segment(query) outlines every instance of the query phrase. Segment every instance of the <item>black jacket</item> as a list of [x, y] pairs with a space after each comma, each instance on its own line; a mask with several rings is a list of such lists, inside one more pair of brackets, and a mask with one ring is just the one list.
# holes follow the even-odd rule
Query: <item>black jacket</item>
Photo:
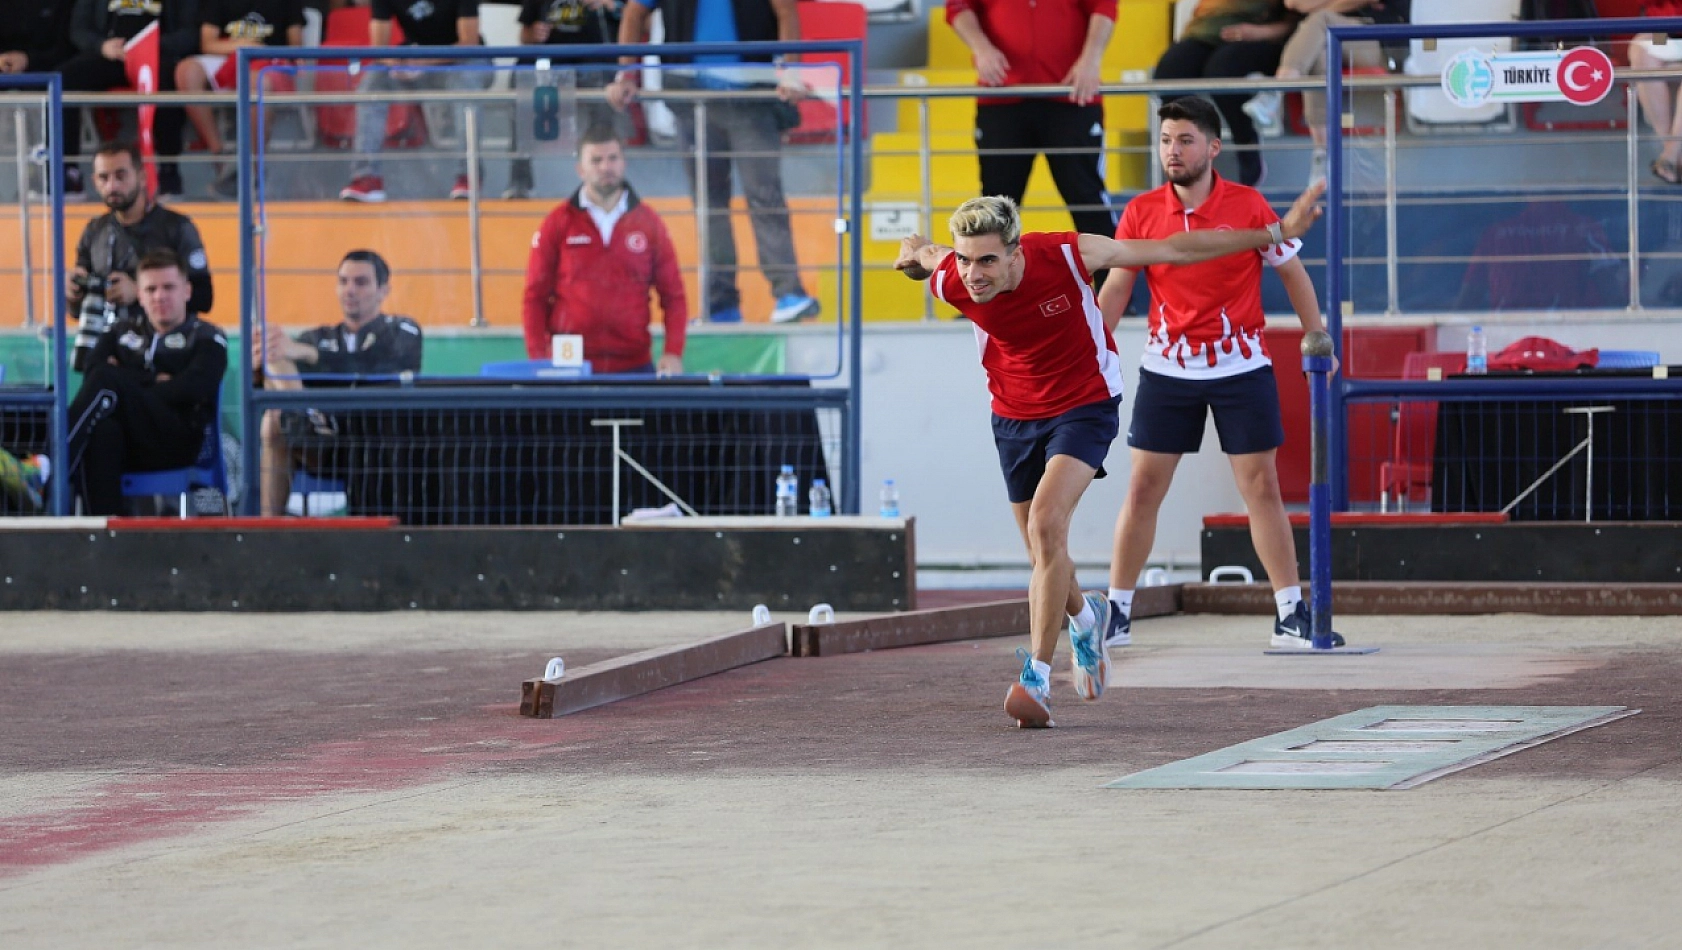
[[[146, 316], [120, 318], [95, 344], [89, 362], [95, 366], [113, 358], [120, 369], [133, 375], [170, 409], [176, 412], [194, 429], [201, 429], [211, 421], [228, 361], [228, 341], [220, 329], [190, 313], [181, 325], [159, 338]], [[159, 373], [171, 378], [159, 381]]]
[[[163, 59], [176, 60], [199, 53], [200, 26], [197, 0], [156, 0], [161, 3], [160, 24], [160, 54]], [[75, 0], [70, 22], [70, 39], [78, 50], [84, 52], [97, 52], [109, 36], [108, 0]]]
[[52, 72], [76, 52], [70, 40], [68, 29], [71, 5], [65, 0], [0, 0], [0, 52], [21, 51], [28, 56], [27, 72]]
[[[129, 227], [118, 222], [114, 211], [90, 220], [77, 244], [74, 263], [93, 275], [102, 277], [119, 269], [133, 277], [140, 257], [150, 250], [166, 249], [174, 252], [186, 267], [192, 291], [188, 306], [190, 313], [210, 313], [214, 303], [213, 286], [206, 253], [201, 237], [189, 217], [154, 203], [140, 221]], [[126, 308], [128, 317], [139, 314], [139, 305]]]

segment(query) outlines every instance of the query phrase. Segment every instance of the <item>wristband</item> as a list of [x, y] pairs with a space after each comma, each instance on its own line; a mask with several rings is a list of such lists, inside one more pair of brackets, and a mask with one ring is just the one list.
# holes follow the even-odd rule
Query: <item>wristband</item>
[[1281, 222], [1275, 221], [1267, 224], [1265, 228], [1271, 241], [1272, 245], [1279, 245], [1284, 243]]

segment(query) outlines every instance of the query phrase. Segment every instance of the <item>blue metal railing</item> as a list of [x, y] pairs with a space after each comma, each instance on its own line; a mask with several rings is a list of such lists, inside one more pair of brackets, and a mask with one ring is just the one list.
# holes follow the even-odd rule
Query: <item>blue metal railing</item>
[[0, 75], [0, 90], [45, 90], [45, 121], [47, 132], [47, 152], [41, 169], [50, 208], [51, 261], [50, 282], [52, 298], [47, 389], [39, 392], [9, 391], [1, 398], [6, 404], [43, 405], [49, 407], [49, 455], [54, 461], [50, 477], [50, 514], [67, 516], [72, 510], [67, 478], [66, 429], [68, 394], [64, 277], [68, 273], [64, 255], [63, 151], [62, 98], [62, 77], [56, 74]]
[[[257, 486], [261, 466], [260, 419], [264, 409], [303, 405], [351, 408], [438, 408], [625, 405], [628, 399], [650, 407], [841, 407], [843, 421], [840, 509], [851, 514], [860, 511], [862, 343], [862, 213], [863, 45], [860, 40], [789, 43], [618, 45], [571, 48], [566, 46], [451, 48], [453, 58], [471, 62], [512, 58], [524, 60], [611, 60], [621, 56], [768, 55], [842, 54], [850, 59], [850, 83], [839, 107], [847, 112], [845, 141], [852, 170], [838, 204], [838, 241], [845, 241], [850, 264], [844, 274], [843, 316], [837, 323], [836, 370], [827, 376], [804, 377], [810, 382], [846, 378], [845, 388], [766, 386], [756, 390], [739, 385], [694, 387], [568, 385], [564, 387], [497, 388], [474, 385], [343, 391], [274, 392], [251, 388], [255, 370], [250, 346], [242, 346], [238, 366], [246, 397], [242, 401], [244, 470], [248, 488]], [[242, 340], [256, 339], [258, 253], [257, 228], [260, 135], [253, 122], [253, 60], [274, 60], [273, 50], [239, 50], [237, 98], [241, 293], [240, 320]], [[285, 50], [288, 59], [436, 59], [437, 49], [321, 47]], [[258, 492], [245, 491], [241, 512], [254, 513]]]

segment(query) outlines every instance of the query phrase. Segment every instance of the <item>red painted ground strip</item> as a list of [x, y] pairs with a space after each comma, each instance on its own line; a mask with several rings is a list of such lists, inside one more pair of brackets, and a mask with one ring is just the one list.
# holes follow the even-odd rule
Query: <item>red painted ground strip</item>
[[378, 733], [359, 740], [328, 743], [302, 750], [271, 765], [212, 771], [202, 769], [120, 778], [107, 785], [88, 785], [83, 804], [0, 819], [0, 879], [127, 845], [184, 833], [204, 824], [244, 818], [266, 805], [300, 801], [328, 794], [384, 792], [410, 787], [484, 765], [532, 758], [571, 738], [548, 730], [535, 740], [527, 727], [509, 717], [478, 718], [432, 725], [411, 731]]
[[[1331, 524], [1336, 527], [1407, 527], [1488, 524], [1505, 524], [1510, 520], [1507, 515], [1499, 513], [1405, 513], [1389, 514], [1365, 512], [1349, 512], [1331, 514]], [[1248, 528], [1250, 518], [1244, 513], [1224, 513], [1203, 516], [1204, 528]], [[1301, 512], [1289, 513], [1289, 520], [1293, 527], [1304, 528], [1309, 526], [1309, 514]]]
[[385, 516], [326, 518], [249, 517], [184, 519], [164, 517], [112, 517], [107, 520], [107, 529], [113, 531], [147, 532], [216, 531], [260, 531], [277, 530], [300, 531], [349, 531], [386, 530], [398, 527], [400, 523], [396, 517]]

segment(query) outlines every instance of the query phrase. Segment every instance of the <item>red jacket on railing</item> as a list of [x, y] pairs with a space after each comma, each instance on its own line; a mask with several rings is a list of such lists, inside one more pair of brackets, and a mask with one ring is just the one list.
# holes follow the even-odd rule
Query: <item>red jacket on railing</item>
[[659, 293], [665, 330], [664, 353], [679, 356], [683, 353], [688, 315], [686, 296], [671, 236], [655, 211], [627, 190], [628, 209], [616, 223], [607, 244], [577, 193], [550, 213], [534, 235], [524, 291], [523, 320], [528, 358], [549, 359], [552, 334], [578, 334], [584, 336], [584, 356], [598, 373], [626, 372], [647, 365], [652, 355], [650, 288]]
[[1563, 371], [1595, 367], [1599, 360], [1599, 350], [1575, 351], [1553, 339], [1533, 336], [1522, 338], [1489, 357], [1488, 367], [1495, 370], [1517, 370], [1538, 372]]

